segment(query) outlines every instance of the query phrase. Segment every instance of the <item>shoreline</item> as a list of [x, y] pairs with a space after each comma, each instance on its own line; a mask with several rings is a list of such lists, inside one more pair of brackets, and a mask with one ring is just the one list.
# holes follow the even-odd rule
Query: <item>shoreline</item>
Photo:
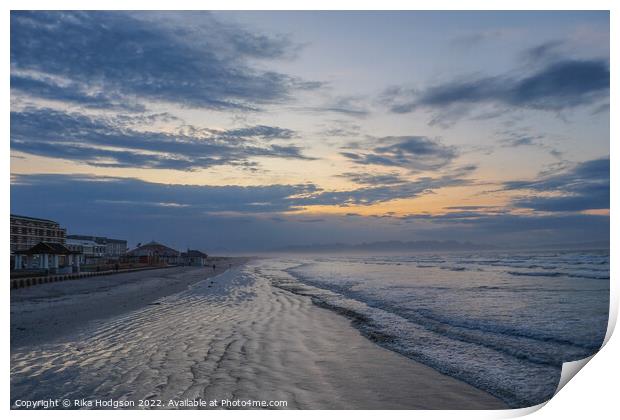
[[[97, 397], [196, 399], [233, 398], [264, 400], [287, 400], [288, 408], [311, 409], [508, 409], [505, 403], [485, 392], [376, 344], [360, 333], [347, 317], [314, 304], [311, 299], [274, 286], [244, 259], [236, 259], [232, 269], [222, 270], [217, 280], [204, 281], [206, 269], [184, 267], [175, 272], [142, 282], [135, 279], [124, 285], [109, 284], [90, 291], [64, 296], [58, 292], [11, 298], [12, 306], [22, 306], [22, 314], [31, 327], [14, 339], [13, 331], [19, 324], [13, 312], [11, 322], [11, 398], [44, 398], [55, 395], [82, 399], [89, 385], [77, 390], [75, 384], [89, 383], [95, 376], [105, 383], [93, 388]], [[47, 332], [35, 337], [44, 328], [59, 322], [59, 313], [64, 314], [64, 320], [74, 319], [54, 333]], [[91, 306], [103, 296], [115, 305], [104, 314]], [[123, 296], [135, 302], [115, 302]], [[164, 289], [161, 284], [173, 280], [171, 286]], [[86, 309], [94, 313], [85, 319]], [[66, 371], [70, 365], [80, 369]], [[30, 313], [28, 306], [39, 308]]]

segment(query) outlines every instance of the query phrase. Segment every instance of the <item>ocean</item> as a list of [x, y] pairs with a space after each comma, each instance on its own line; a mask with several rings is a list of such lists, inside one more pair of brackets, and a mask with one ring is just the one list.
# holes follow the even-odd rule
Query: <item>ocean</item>
[[609, 251], [570, 251], [512, 252], [420, 253], [399, 255], [317, 256], [293, 256], [261, 260], [253, 265], [256, 274], [267, 277], [273, 285], [295, 293], [310, 296], [316, 304], [329, 308], [350, 317], [361, 333], [380, 345], [488, 392], [514, 407], [532, 406], [550, 399], [556, 390], [563, 362], [577, 360], [595, 353], [602, 344], [607, 328], [609, 304]]

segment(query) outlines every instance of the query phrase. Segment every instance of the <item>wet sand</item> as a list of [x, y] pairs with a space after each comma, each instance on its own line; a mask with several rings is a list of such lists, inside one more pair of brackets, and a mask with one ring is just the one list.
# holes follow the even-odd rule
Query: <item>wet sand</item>
[[[52, 323], [61, 331], [43, 338], [33, 338], [34, 330], [13, 341], [11, 356], [11, 400], [59, 398], [112, 399], [130, 401], [145, 399], [161, 400], [167, 409], [170, 401], [193, 400], [285, 400], [288, 408], [313, 409], [477, 409], [506, 408], [505, 404], [484, 392], [376, 345], [353, 328], [347, 318], [313, 304], [310, 299], [273, 286], [250, 262], [208, 279], [192, 282], [188, 278], [205, 276], [189, 269], [163, 272], [155, 284], [191, 282], [189, 288], [145, 304], [146, 297], [128, 311], [105, 318], [93, 318], [88, 321], [75, 321], [69, 332], [64, 331], [58, 317], [70, 308], [79, 312], [79, 304], [66, 302], [81, 298], [62, 294], [33, 297], [21, 295], [12, 300], [12, 325], [32, 325], [37, 321]], [[44, 321], [42, 309], [29, 313], [27, 307], [42, 305], [55, 314], [57, 321]], [[94, 296], [118, 292], [104, 288], [98, 291], [78, 295]], [[28, 322], [13, 320], [23, 315], [28, 318]]]
[[[63, 282], [42, 284], [27, 288], [11, 290], [10, 344], [10, 348], [49, 342], [86, 328], [91, 321], [109, 318], [141, 308], [161, 298], [187, 289], [191, 284], [222, 273], [231, 266], [237, 266], [246, 262], [247, 258], [214, 258], [209, 258], [207, 267], [174, 267], [73, 280]], [[213, 264], [217, 265], [215, 271], [211, 268]]]

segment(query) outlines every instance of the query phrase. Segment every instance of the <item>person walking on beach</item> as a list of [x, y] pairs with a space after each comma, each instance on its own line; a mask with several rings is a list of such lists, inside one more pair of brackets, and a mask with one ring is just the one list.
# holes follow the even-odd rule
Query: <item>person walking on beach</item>
[[214, 263], [212, 267], [213, 269], [214, 272], [216, 270], [216, 266]]

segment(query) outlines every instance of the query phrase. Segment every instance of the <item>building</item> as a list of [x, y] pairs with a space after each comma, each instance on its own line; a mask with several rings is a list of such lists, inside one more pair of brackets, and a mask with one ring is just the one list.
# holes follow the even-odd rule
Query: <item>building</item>
[[126, 254], [128, 258], [140, 263], [155, 264], [164, 264], [175, 265], [181, 263], [180, 252], [157, 242], [152, 241], [144, 245], [140, 245]]
[[106, 256], [110, 258], [119, 258], [127, 253], [127, 241], [125, 240], [105, 238], [106, 240]]
[[14, 270], [18, 270], [39, 271], [52, 274], [64, 274], [80, 271], [80, 259], [76, 252], [71, 250], [64, 245], [56, 242], [41, 242], [28, 249], [15, 251], [14, 260]]
[[67, 235], [67, 241], [87, 241], [96, 243], [98, 246], [102, 246], [104, 249], [102, 256], [109, 259], [117, 259], [127, 253], [127, 240], [113, 239], [105, 237], [86, 235]]
[[196, 250], [192, 250], [188, 249], [187, 252], [181, 253], [181, 258], [182, 264], [186, 265], [195, 266], [205, 266], [207, 263], [207, 259], [208, 255], [200, 251]]
[[57, 222], [51, 220], [10, 214], [10, 250], [12, 255], [17, 251], [29, 249], [41, 242], [65, 244], [66, 240], [66, 229], [61, 227]]
[[83, 264], [92, 264], [96, 263], [106, 256], [106, 245], [87, 239], [75, 239], [68, 235], [66, 242], [66, 247], [72, 251], [79, 255], [80, 262]]

